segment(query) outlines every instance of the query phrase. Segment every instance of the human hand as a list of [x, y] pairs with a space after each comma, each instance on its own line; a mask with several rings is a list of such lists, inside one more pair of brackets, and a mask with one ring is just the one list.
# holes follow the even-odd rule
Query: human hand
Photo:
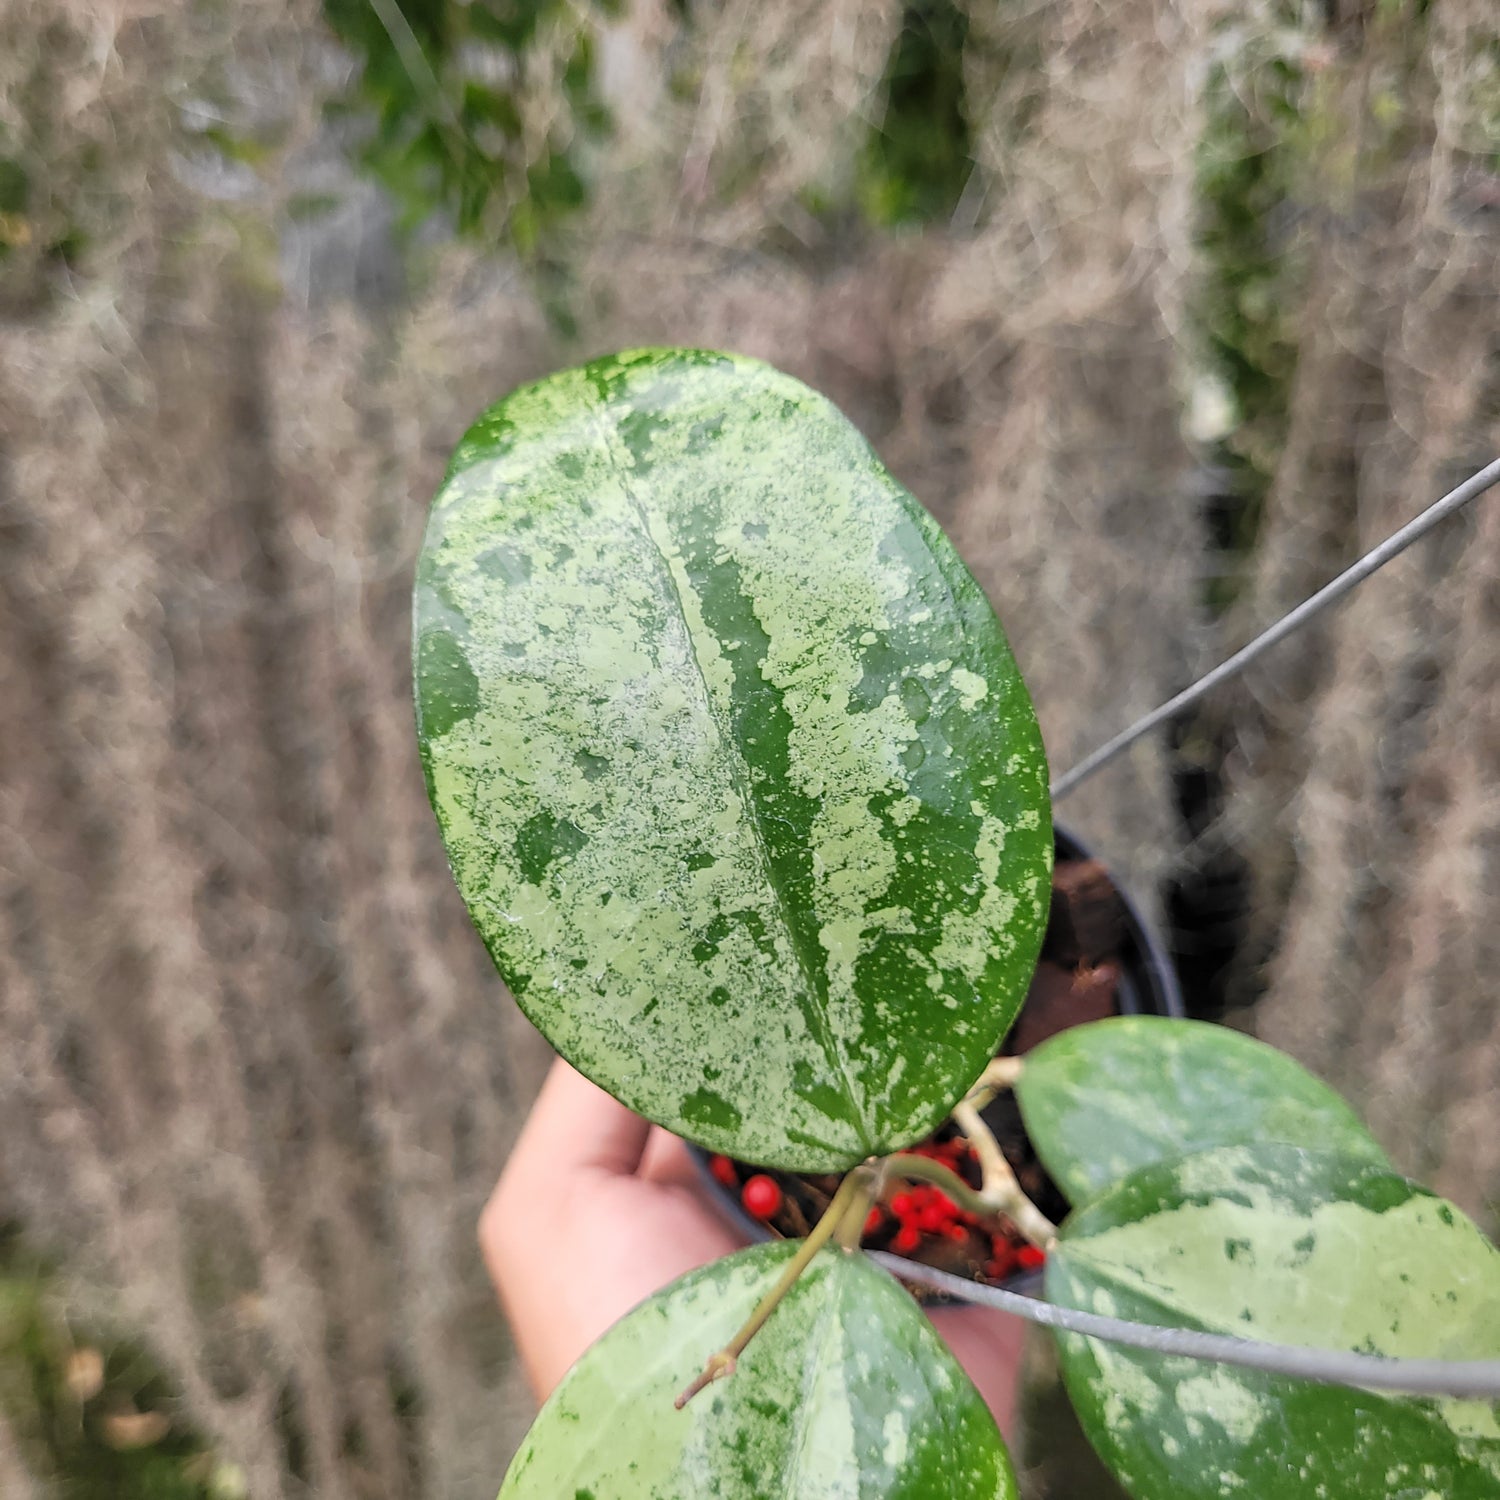
[[716, 1212], [703, 1189], [685, 1143], [628, 1110], [561, 1060], [554, 1063], [479, 1223], [480, 1245], [535, 1395], [542, 1401], [579, 1356], [624, 1314], [677, 1277], [739, 1248], [742, 1243]]
[[[682, 1140], [640, 1119], [561, 1060], [555, 1063], [480, 1221], [479, 1243], [513, 1332], [532, 1389], [542, 1401], [581, 1354], [624, 1314], [677, 1277], [741, 1247], [741, 1239], [718, 1215]], [[932, 1320], [1005, 1429], [1010, 1427], [1024, 1328], [1020, 1320], [985, 1308], [939, 1308]]]

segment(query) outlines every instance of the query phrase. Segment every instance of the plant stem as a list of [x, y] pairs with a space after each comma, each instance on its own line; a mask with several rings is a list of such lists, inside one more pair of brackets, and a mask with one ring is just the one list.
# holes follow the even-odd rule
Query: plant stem
[[955, 1172], [942, 1163], [915, 1153], [897, 1153], [885, 1159], [885, 1173], [910, 1180], [924, 1181], [939, 1187], [963, 1209], [982, 1216], [1005, 1215], [1026, 1238], [1045, 1250], [1056, 1240], [1056, 1228], [1025, 1196], [993, 1136], [976, 1111], [964, 1104], [956, 1105], [952, 1115], [974, 1147], [986, 1180], [979, 1190], [974, 1189]]
[[859, 1249], [866, 1220], [875, 1197], [878, 1185], [883, 1179], [883, 1174], [879, 1169], [872, 1170], [856, 1185], [841, 1219], [835, 1227], [834, 1238], [841, 1248], [851, 1252]]
[[1056, 1228], [1025, 1195], [994, 1136], [976, 1108], [965, 1099], [954, 1106], [953, 1119], [973, 1147], [981, 1167], [984, 1196], [1009, 1218], [1025, 1237], [1044, 1250], [1049, 1249], [1056, 1239]]
[[974, 1189], [949, 1167], [931, 1158], [914, 1153], [895, 1153], [886, 1159], [884, 1164], [887, 1175], [910, 1181], [926, 1182], [938, 1187], [960, 1207], [980, 1216], [991, 1217], [999, 1211], [997, 1205], [988, 1198], [982, 1190]]
[[1069, 1308], [980, 1283], [884, 1252], [866, 1251], [870, 1258], [901, 1279], [959, 1296], [969, 1303], [1008, 1311], [1036, 1324], [1153, 1352], [1272, 1372], [1300, 1379], [1357, 1388], [1490, 1401], [1500, 1398], [1500, 1360], [1466, 1361], [1381, 1356], [1261, 1342], [1195, 1330], [1138, 1323]]
[[1016, 1056], [995, 1057], [965, 1096], [965, 1101], [973, 1105], [976, 1110], [983, 1110], [999, 1094], [1013, 1089], [1020, 1078], [1024, 1064], [1023, 1058]]
[[992, 1059], [981, 1076], [976, 1087], [985, 1087], [997, 1092], [1012, 1089], [1019, 1080], [1024, 1068], [1024, 1058], [1017, 1056], [1000, 1056]]
[[775, 1284], [760, 1301], [746, 1322], [724, 1348], [710, 1356], [703, 1370], [676, 1399], [674, 1405], [679, 1411], [700, 1391], [714, 1381], [733, 1373], [739, 1356], [801, 1275], [816, 1254], [831, 1239], [853, 1207], [863, 1202], [861, 1225], [873, 1192], [875, 1169], [863, 1164], [846, 1175], [824, 1213], [785, 1268]]

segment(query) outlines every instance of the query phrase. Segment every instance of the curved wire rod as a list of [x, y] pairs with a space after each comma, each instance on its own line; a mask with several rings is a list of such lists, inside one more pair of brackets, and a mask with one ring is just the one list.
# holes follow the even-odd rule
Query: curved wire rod
[[1285, 639], [1325, 607], [1332, 604], [1422, 536], [1500, 480], [1500, 457], [1452, 490], [1210, 672], [1100, 747], [1054, 782], [1050, 792], [1054, 802], [1061, 799], [1149, 731], [1186, 708], [1238, 672], [1266, 650]]
[[867, 1251], [870, 1258], [898, 1277], [958, 1296], [968, 1302], [1012, 1313], [1034, 1323], [1163, 1354], [1267, 1371], [1321, 1383], [1404, 1393], [1490, 1400], [1500, 1398], [1500, 1360], [1475, 1361], [1399, 1358], [1258, 1342], [1225, 1335], [1132, 1322], [1073, 1309], [975, 1282], [883, 1252]]

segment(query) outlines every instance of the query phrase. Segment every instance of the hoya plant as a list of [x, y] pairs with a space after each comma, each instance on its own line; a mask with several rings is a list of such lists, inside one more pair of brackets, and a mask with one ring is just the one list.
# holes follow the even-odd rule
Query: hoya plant
[[[1064, 1379], [1092, 1443], [1140, 1500], [1216, 1497], [1443, 1500], [1500, 1495], [1500, 1418], [1481, 1361], [1500, 1353], [1500, 1255], [1458, 1210], [1395, 1172], [1347, 1106], [1289, 1059], [1221, 1027], [1122, 1017], [1057, 1035], [1019, 1064], [996, 1057], [1025, 996], [1047, 921], [1053, 841], [1047, 763], [1029, 696], [988, 601], [937, 526], [829, 401], [763, 363], [713, 352], [647, 350], [598, 361], [519, 390], [484, 414], [460, 445], [433, 506], [416, 578], [414, 646], [419, 737], [427, 782], [459, 890], [515, 999], [566, 1059], [633, 1110], [714, 1152], [795, 1172], [844, 1174], [827, 1214], [804, 1240], [755, 1245], [679, 1280], [622, 1319], [575, 1365], [543, 1409], [504, 1481], [504, 1500], [685, 1500], [689, 1497], [1011, 1497], [1016, 1481], [994, 1418], [907, 1291], [858, 1247], [872, 1205], [919, 1179], [970, 1212], [1016, 1228], [1046, 1253], [1044, 1314], [1058, 1333]], [[1023, 1197], [978, 1111], [997, 1090], [1014, 1087], [1033, 1144], [1073, 1210], [1057, 1229]], [[912, 1147], [950, 1117], [968, 1137], [984, 1174], [978, 1187]], [[965, 1284], [971, 1300], [1022, 1300]]]

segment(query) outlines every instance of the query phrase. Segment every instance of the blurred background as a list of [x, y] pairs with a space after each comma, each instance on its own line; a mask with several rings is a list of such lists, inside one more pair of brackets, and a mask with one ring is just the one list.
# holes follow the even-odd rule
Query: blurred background
[[[475, 1249], [474, 1225], [547, 1058], [502, 991], [448, 877], [416, 763], [409, 685], [408, 585], [427, 500], [465, 424], [514, 384], [594, 353], [659, 341], [757, 353], [830, 394], [951, 534], [1006, 621], [1059, 771], [1235, 647], [1500, 447], [1500, 19], [1491, 0], [252, 0], [4, 0], [0, 5], [0, 1492], [10, 1498], [433, 1500], [492, 1494], [531, 1412]], [[1494, 1229], [1500, 1198], [1500, 498], [1492, 496], [1368, 584], [1352, 603], [1061, 805], [1060, 819], [1097, 846], [1171, 936], [1194, 1007], [1276, 1041], [1351, 1094], [1395, 1159]], [[1032, 1496], [1103, 1493], [1043, 1472], [1027, 1453]]]

